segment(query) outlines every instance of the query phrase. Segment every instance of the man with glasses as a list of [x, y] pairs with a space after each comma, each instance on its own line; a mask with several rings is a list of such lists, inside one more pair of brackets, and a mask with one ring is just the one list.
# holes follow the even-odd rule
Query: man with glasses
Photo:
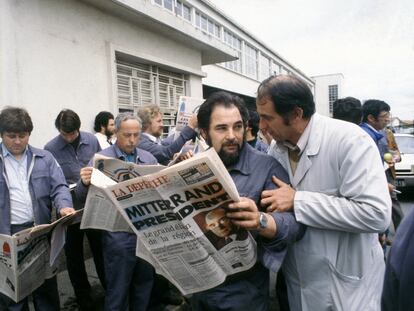
[[[360, 126], [369, 134], [378, 147], [379, 145], [379, 141], [385, 136], [381, 132], [387, 125], [390, 121], [390, 106], [382, 100], [366, 100], [362, 107], [363, 113], [363, 117], [362, 122]], [[383, 160], [384, 150], [380, 150], [381, 156]]]
[[[388, 186], [392, 202], [392, 218], [395, 229], [397, 228], [403, 216], [403, 213], [395, 191], [395, 179], [394, 162], [399, 162], [401, 159], [394, 137], [391, 131], [385, 129], [390, 122], [390, 107], [385, 101], [371, 99], [364, 102], [362, 107], [363, 113], [363, 122], [360, 126], [372, 137], [378, 147], [381, 158], [381, 162], [386, 161], [390, 167], [386, 171]], [[380, 240], [384, 248], [386, 242], [391, 243], [386, 239], [387, 231], [384, 235], [380, 235]], [[384, 155], [390, 152], [394, 154], [392, 161], [384, 158]]]

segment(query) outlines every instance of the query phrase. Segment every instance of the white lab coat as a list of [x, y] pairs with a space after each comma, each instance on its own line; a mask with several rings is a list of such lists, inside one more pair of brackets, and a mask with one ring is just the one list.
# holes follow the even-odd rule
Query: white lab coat
[[290, 168], [287, 150], [284, 146], [273, 143], [269, 152], [282, 164], [289, 173], [293, 187], [297, 190], [294, 201], [294, 211], [297, 221], [307, 226], [307, 231], [302, 239], [289, 247], [283, 266], [287, 282], [290, 307], [292, 311], [307, 310], [343, 310], [347, 311], [360, 310], [380, 310], [380, 300], [384, 270], [383, 252], [378, 240], [378, 233], [385, 231], [391, 221], [391, 203], [384, 171], [380, 161], [378, 149], [372, 139], [356, 125], [315, 114], [312, 118], [309, 139], [298, 164], [294, 177]]

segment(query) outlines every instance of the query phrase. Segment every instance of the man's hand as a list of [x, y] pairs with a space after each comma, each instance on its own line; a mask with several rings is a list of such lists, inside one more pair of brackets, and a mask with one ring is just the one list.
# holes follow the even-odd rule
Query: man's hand
[[230, 211], [226, 213], [226, 217], [230, 218], [233, 224], [240, 227], [250, 230], [255, 230], [259, 228], [259, 218], [260, 214], [256, 205], [254, 201], [249, 198], [241, 197], [239, 202], [236, 202], [229, 204], [228, 208]]
[[75, 209], [71, 207], [64, 207], [60, 209], [60, 213], [59, 211], [61, 217], [62, 217], [75, 213]]
[[236, 202], [229, 204], [228, 208], [230, 211], [226, 213], [226, 217], [231, 218], [232, 223], [237, 226], [249, 230], [259, 230], [259, 234], [266, 238], [272, 238], [276, 235], [277, 231], [276, 223], [273, 218], [269, 215], [265, 213], [265, 217], [267, 218], [267, 228], [263, 229], [260, 228], [260, 213], [257, 207], [255, 202], [249, 198], [241, 197], [240, 202]]
[[389, 183], [388, 184], [388, 189], [391, 194], [395, 189], [395, 186], [393, 184]]
[[285, 212], [292, 211], [294, 204], [294, 199], [296, 191], [289, 185], [280, 180], [274, 176], [272, 178], [273, 183], [279, 187], [278, 189], [270, 190], [266, 190], [262, 192], [262, 196], [261, 205], [267, 208], [267, 212], [274, 212], [272, 211]]
[[193, 129], [196, 129], [198, 126], [197, 114], [193, 114], [189, 119], [188, 122], [188, 126]]
[[192, 156], [193, 158], [193, 152], [194, 151], [190, 150], [184, 153], [176, 153], [173, 158], [173, 160], [176, 162], [174, 163], [178, 163], [180, 162], [191, 158]]
[[91, 178], [93, 169], [92, 167], [85, 167], [80, 170], [80, 177], [82, 182], [85, 186], [89, 186], [91, 182]]

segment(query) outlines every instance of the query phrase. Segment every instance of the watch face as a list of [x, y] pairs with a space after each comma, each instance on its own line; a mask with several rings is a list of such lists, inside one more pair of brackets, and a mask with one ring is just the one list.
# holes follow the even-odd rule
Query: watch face
[[265, 214], [264, 213], [260, 213], [259, 224], [260, 222], [260, 228], [264, 229], [265, 228], [267, 227], [267, 218]]

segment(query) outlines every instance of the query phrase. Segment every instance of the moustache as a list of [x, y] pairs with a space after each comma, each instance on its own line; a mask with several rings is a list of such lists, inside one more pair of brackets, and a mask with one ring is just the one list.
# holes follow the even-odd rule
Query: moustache
[[239, 145], [237, 140], [236, 139], [229, 141], [225, 141], [222, 146], [230, 146]]

